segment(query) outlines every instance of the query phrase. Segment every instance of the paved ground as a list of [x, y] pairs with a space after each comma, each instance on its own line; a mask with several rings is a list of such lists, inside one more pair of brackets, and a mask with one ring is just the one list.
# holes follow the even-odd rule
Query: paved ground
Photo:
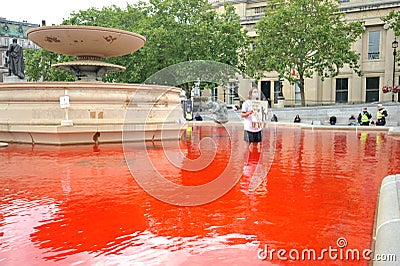
[[[302, 119], [302, 122], [306, 124], [321, 125], [329, 125], [329, 116], [337, 116], [337, 125], [347, 125], [348, 119], [352, 113], [357, 117], [363, 107], [367, 107], [373, 117], [372, 119], [376, 119], [377, 103], [371, 103], [369, 104], [347, 105], [300, 107], [273, 108], [269, 110], [269, 120], [274, 113], [278, 117], [278, 121], [288, 123], [293, 122], [295, 115], [299, 114]], [[395, 127], [400, 125], [400, 103], [394, 103], [390, 102], [388, 103], [383, 103], [384, 108], [386, 108], [389, 115], [387, 119], [387, 126]], [[228, 110], [229, 122], [240, 122], [242, 119], [239, 111]], [[212, 114], [208, 112], [202, 112], [203, 119], [206, 121], [212, 121], [213, 119]]]

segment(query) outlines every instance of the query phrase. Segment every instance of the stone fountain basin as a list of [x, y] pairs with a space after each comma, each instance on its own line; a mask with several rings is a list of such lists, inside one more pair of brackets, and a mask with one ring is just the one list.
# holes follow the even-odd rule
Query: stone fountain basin
[[[96, 134], [100, 133], [97, 141], [101, 143], [122, 142], [123, 132], [127, 137], [126, 141], [134, 141], [172, 139], [179, 139], [181, 135], [185, 125], [181, 123], [183, 116], [179, 95], [181, 89], [173, 87], [154, 85], [89, 82], [26, 82], [22, 83], [0, 83], [0, 141], [8, 142], [61, 145], [72, 144], [90, 144], [95, 142], [94, 138]], [[62, 121], [66, 120], [66, 112], [60, 105], [60, 96], [69, 95], [70, 106], [68, 110], [68, 118], [74, 126], [62, 126]], [[126, 117], [127, 111], [134, 113], [127, 121]]]
[[127, 31], [117, 29], [91, 26], [63, 25], [58, 26], [47, 26], [35, 28], [27, 31], [27, 35], [29, 39], [41, 47], [52, 52], [73, 56], [90, 56], [103, 58], [120, 56], [132, 53], [140, 49], [145, 44], [146, 40], [144, 36]]

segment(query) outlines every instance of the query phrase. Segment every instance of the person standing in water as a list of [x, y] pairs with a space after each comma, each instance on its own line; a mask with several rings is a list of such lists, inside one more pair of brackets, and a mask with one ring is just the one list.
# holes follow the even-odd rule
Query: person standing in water
[[242, 113], [241, 115], [244, 119], [244, 140], [248, 145], [250, 152], [253, 152], [254, 146], [255, 144], [259, 153], [261, 151], [262, 133], [262, 129], [263, 123], [257, 119], [257, 117], [252, 108], [252, 100], [259, 100], [259, 93], [257, 88], [254, 88], [249, 91], [248, 99], [243, 103], [242, 108]]

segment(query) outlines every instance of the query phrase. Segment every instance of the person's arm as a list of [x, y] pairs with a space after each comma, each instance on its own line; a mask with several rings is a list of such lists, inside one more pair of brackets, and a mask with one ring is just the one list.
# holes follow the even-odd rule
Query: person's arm
[[249, 110], [250, 108], [247, 102], [244, 102], [242, 108], [242, 115], [241, 113], [242, 118], [246, 118], [252, 114], [254, 112], [251, 110]]
[[253, 110], [251, 110], [248, 112], [242, 111], [242, 115], [240, 115], [244, 118], [245, 118], [251, 115], [252, 113], [253, 115]]

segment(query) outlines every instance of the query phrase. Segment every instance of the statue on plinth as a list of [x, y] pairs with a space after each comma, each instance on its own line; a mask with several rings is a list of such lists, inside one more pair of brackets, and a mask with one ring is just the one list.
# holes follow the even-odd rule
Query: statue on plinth
[[23, 50], [21, 46], [17, 43], [17, 39], [13, 38], [12, 44], [10, 44], [7, 51], [6, 52], [6, 56], [8, 57], [8, 61], [9, 77], [12, 74], [19, 77], [20, 79], [24, 79], [25, 78], [24, 69], [24, 65]]

